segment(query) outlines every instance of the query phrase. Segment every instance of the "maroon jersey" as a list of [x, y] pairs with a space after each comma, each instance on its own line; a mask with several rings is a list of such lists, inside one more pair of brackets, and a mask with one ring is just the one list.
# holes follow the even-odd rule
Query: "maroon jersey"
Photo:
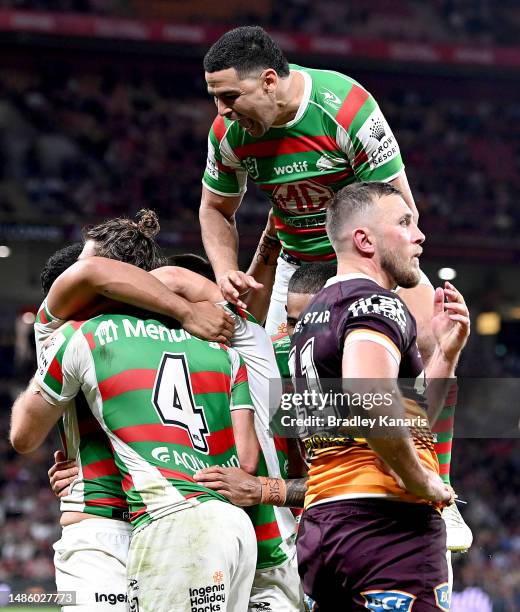
[[399, 378], [415, 378], [423, 371], [423, 366], [416, 342], [416, 324], [414, 318], [398, 295], [382, 287], [365, 275], [346, 275], [333, 277], [326, 283], [325, 288], [318, 293], [301, 316], [296, 326], [293, 338], [293, 347], [295, 347], [295, 369], [296, 377], [304, 377], [308, 366], [304, 349], [309, 340], [314, 338], [312, 356], [318, 378], [342, 378], [342, 357], [345, 338], [355, 330], [369, 330], [379, 334], [393, 344], [400, 354]]
[[[306, 412], [310, 428], [304, 436], [305, 445], [311, 460], [306, 506], [324, 500], [368, 496], [399, 497], [408, 501], [417, 501], [397, 487], [394, 480], [379, 470], [374, 462], [375, 455], [364, 438], [339, 432], [341, 418], [352, 417], [344, 403], [339, 411], [336, 399], [327, 406], [326, 396], [342, 392], [342, 357], [344, 344], [358, 339], [376, 342], [387, 348], [399, 366], [399, 378], [414, 381], [424, 369], [416, 341], [416, 323], [403, 301], [395, 293], [383, 288], [367, 276], [358, 273], [333, 277], [314, 298], [302, 315], [295, 329], [291, 354], [297, 391], [315, 390], [319, 396], [318, 403]], [[428, 468], [438, 471], [438, 464], [426, 415], [417, 399], [417, 394], [404, 401], [406, 418], [421, 460]], [[338, 424], [335, 428], [328, 419], [330, 414], [336, 415]], [[322, 400], [324, 409], [317, 408]], [[324, 426], [322, 431], [317, 431], [320, 424]]]

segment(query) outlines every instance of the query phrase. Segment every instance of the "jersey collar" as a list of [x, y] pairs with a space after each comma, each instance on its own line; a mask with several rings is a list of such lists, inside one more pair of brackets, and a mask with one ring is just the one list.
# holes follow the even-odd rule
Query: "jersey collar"
[[368, 275], [361, 273], [349, 273], [347, 274], [337, 275], [328, 279], [323, 287], [328, 287], [335, 283], [340, 282], [346, 281], [354, 279], [367, 279], [379, 285], [376, 280]]
[[300, 121], [304, 114], [308, 106], [312, 88], [312, 80], [311, 76], [307, 73], [299, 70], [290, 70], [293, 72], [297, 72], [304, 77], [304, 92], [297, 112], [294, 118], [290, 121], [284, 124], [280, 125], [274, 125], [269, 129], [274, 129], [287, 128], [291, 127]]

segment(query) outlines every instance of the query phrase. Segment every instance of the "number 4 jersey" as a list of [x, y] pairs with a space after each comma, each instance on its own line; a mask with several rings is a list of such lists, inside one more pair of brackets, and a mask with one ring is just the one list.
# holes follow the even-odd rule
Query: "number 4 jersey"
[[244, 363], [236, 352], [216, 343], [208, 343], [191, 336], [182, 329], [170, 329], [156, 320], [145, 320], [123, 315], [102, 315], [86, 322], [68, 323], [58, 330], [41, 351], [36, 378], [50, 402], [58, 404], [66, 403], [79, 394], [83, 396], [110, 441], [117, 466], [123, 477], [122, 484], [127, 496], [132, 523], [137, 527], [175, 511], [215, 498], [226, 501], [224, 497], [195, 483], [192, 476], [195, 471], [211, 465], [238, 466], [230, 410], [253, 410]]
[[310, 69], [292, 65], [291, 70], [302, 74], [305, 86], [303, 97], [295, 118], [285, 125], [271, 127], [264, 136], [257, 138], [250, 136], [239, 124], [218, 116], [213, 123], [208, 140], [208, 157], [203, 182], [207, 189], [219, 195], [236, 196], [245, 193], [248, 175], [270, 199], [273, 206], [277, 233], [286, 252], [304, 261], [335, 259], [335, 255], [325, 231], [325, 209], [337, 190], [356, 181], [389, 181], [398, 176], [404, 167], [397, 142], [374, 98], [358, 82], [335, 71]]

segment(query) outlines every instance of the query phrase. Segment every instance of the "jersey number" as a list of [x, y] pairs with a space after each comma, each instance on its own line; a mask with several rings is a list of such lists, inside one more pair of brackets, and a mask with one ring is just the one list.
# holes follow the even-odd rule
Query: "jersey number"
[[159, 368], [153, 391], [153, 404], [162, 422], [166, 425], [174, 425], [183, 428], [188, 432], [193, 448], [207, 454], [209, 450], [207, 441], [208, 429], [203, 407], [195, 405], [195, 401], [192, 389], [189, 371], [185, 354], [164, 353]]
[[321, 394], [322, 390], [316, 366], [314, 362], [314, 357], [313, 353], [314, 349], [314, 337], [309, 340], [306, 343], [300, 351], [300, 367], [302, 374], [306, 377], [308, 390], [312, 391], [313, 390]]

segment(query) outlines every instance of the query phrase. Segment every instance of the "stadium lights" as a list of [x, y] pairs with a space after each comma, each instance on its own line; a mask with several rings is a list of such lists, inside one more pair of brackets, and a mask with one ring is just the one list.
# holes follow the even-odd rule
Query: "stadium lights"
[[520, 307], [518, 306], [510, 308], [509, 312], [509, 316], [513, 319], [520, 319]]
[[11, 250], [8, 246], [4, 245], [1, 245], [0, 248], [0, 258], [6, 258], [10, 256], [11, 254]]
[[480, 335], [496, 335], [499, 333], [501, 326], [501, 318], [498, 312], [491, 311], [489, 312], [483, 312], [478, 315], [476, 319], [476, 323], [477, 333]]
[[28, 311], [28, 312], [23, 313], [22, 318], [23, 323], [29, 325], [30, 325], [34, 324], [35, 320], [35, 314], [32, 312]]
[[438, 277], [442, 280], [450, 281], [456, 278], [457, 274], [455, 269], [447, 267], [438, 270]]

